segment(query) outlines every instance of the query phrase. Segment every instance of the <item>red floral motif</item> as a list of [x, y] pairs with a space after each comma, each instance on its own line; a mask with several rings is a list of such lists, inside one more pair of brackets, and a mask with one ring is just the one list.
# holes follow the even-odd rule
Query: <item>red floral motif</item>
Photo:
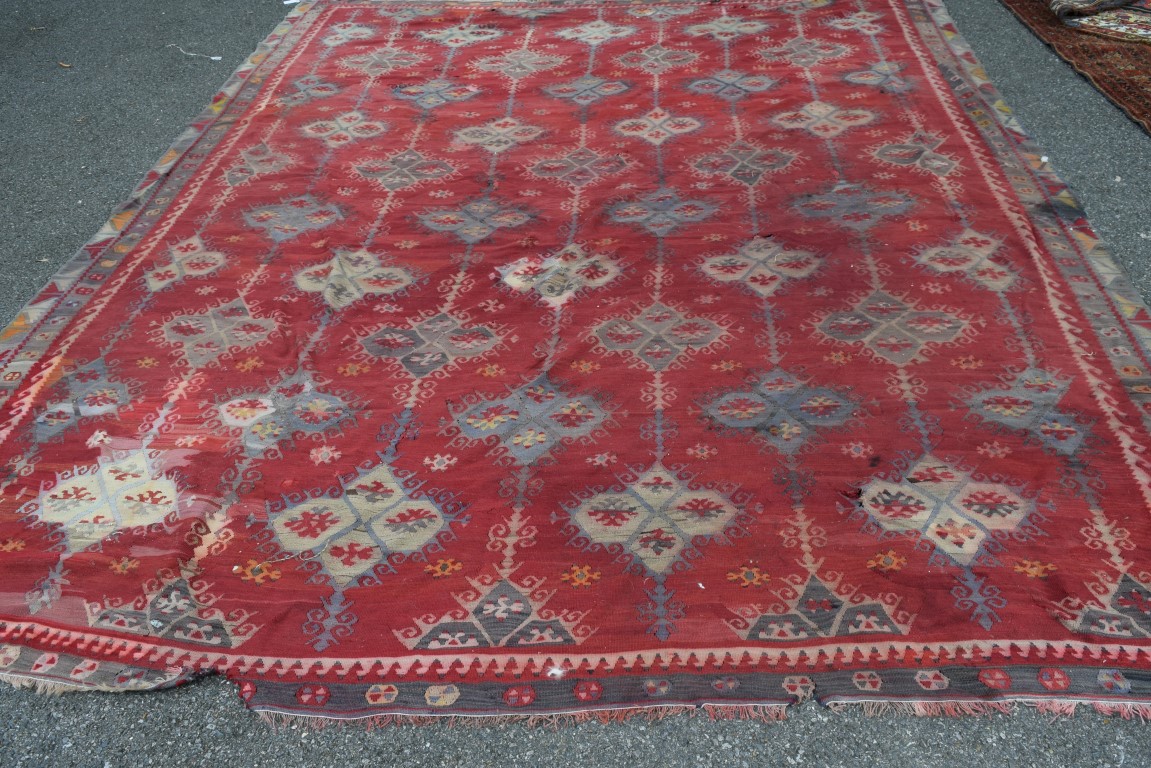
[[305, 509], [300, 515], [286, 522], [285, 527], [302, 538], [318, 538], [326, 531], [338, 523], [336, 514], [328, 510], [314, 511]]
[[355, 566], [362, 561], [368, 561], [373, 560], [376, 556], [376, 549], [373, 547], [367, 547], [355, 542], [350, 542], [345, 545], [337, 545], [330, 548], [330, 554], [345, 566], [350, 567]]

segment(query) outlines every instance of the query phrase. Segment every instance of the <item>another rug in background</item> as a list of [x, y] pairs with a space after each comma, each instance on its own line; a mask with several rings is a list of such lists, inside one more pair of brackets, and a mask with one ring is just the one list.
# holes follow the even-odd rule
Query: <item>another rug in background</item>
[[[1046, 0], [1002, 0], [1037, 36], [1053, 48], [1056, 53], [1147, 131], [1151, 134], [1151, 2], [1142, 1], [1143, 11], [1136, 7], [1089, 16], [1067, 17], [1064, 24], [1052, 13]], [[1119, 13], [1126, 14], [1122, 34], [1105, 35], [1111, 20], [1116, 20]], [[1088, 31], [1096, 34], [1083, 34]]]
[[1082, 31], [1106, 37], [1144, 43], [1151, 43], [1151, 0], [1111, 0], [1107, 2], [1083, 2], [1079, 0], [1053, 0], [1050, 4], [1052, 9], [1064, 24]]
[[300, 4], [101, 232], [6, 329], [0, 349], [0, 678], [49, 691], [161, 689], [213, 671], [236, 681], [247, 705], [263, 713], [388, 722], [438, 716], [617, 718], [638, 711], [704, 708], [713, 715], [773, 718], [800, 700], [925, 714], [1000, 711], [1021, 700], [1060, 713], [1086, 701], [1102, 711], [1151, 716], [1151, 319], [1065, 190], [1016, 128], [937, 1], [441, 4], [326, 0]]

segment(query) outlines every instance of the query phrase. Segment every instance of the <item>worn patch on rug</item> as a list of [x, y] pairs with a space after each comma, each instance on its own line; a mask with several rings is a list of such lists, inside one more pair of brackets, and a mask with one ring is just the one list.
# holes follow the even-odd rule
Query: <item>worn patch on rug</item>
[[1024, 701], [1058, 712], [1085, 701], [1111, 712], [1147, 712], [1151, 696], [1151, 449], [1147, 311], [1085, 223], [1075, 202], [1020, 133], [936, 0], [838, 2], [446, 4], [322, 0], [300, 3], [97, 236], [4, 331], [0, 375], [0, 676], [47, 689], [161, 689], [213, 671], [236, 681], [247, 706], [264, 713], [381, 721], [432, 716], [614, 717], [640, 710], [776, 717], [802, 699], [924, 714], [982, 712]]

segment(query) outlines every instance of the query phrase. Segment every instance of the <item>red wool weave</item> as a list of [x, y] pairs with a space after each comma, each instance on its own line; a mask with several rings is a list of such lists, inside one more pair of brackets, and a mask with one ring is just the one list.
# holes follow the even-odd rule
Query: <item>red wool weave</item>
[[0, 675], [11, 682], [111, 690], [163, 688], [211, 671], [229, 676], [253, 710], [338, 718], [443, 715], [540, 715], [702, 705], [772, 717], [794, 702], [898, 704], [918, 712], [973, 711], [1025, 700], [1058, 712], [1085, 700], [1105, 711], [1145, 711], [1151, 696], [1151, 498], [1147, 311], [1089, 230], [1075, 202], [1017, 130], [937, 0], [797, 0], [744, 3], [434, 4], [323, 0], [298, 5], [102, 231], [4, 332], [0, 377]]

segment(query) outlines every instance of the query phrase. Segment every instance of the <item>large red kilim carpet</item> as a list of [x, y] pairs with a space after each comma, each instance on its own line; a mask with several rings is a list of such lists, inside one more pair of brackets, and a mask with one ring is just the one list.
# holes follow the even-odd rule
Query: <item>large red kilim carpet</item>
[[300, 4], [140, 186], [135, 196], [4, 332], [0, 376], [0, 675], [45, 689], [156, 690], [214, 671], [233, 680], [258, 712], [385, 720], [450, 715], [617, 717], [639, 709], [705, 707], [713, 714], [775, 717], [800, 700], [929, 714], [991, 711], [1025, 701], [1061, 713], [1082, 702], [1125, 715], [1151, 713], [1151, 378], [1146, 345], [1151, 319], [1087, 226], [1074, 201], [1014, 125], [937, 0], [796, 0], [756, 3], [442, 4], [320, 1]]

